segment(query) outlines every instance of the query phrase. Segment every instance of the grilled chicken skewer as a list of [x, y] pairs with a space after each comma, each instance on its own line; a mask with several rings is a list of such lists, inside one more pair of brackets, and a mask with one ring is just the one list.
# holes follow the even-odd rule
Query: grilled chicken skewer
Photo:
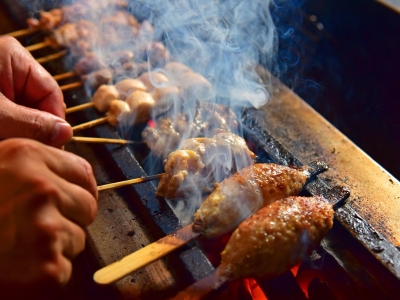
[[[210, 190], [213, 186], [215, 182], [220, 182], [227, 177], [239, 170], [253, 163], [255, 155], [248, 147], [244, 139], [232, 133], [220, 129], [216, 129], [216, 133], [214, 137], [210, 138], [193, 138], [185, 140], [181, 145], [179, 149], [170, 153], [164, 164], [165, 174], [161, 179], [156, 191], [156, 195], [167, 199], [171, 199], [183, 197], [187, 198], [190, 189], [194, 189], [199, 192]], [[224, 168], [224, 172], [220, 171]], [[225, 171], [229, 169], [229, 172]]]
[[334, 212], [332, 206], [322, 196], [308, 197], [291, 196], [274, 202], [260, 210], [239, 225], [230, 238], [221, 255], [221, 264], [211, 276], [202, 279], [178, 294], [172, 299], [200, 299], [226, 281], [241, 278], [256, 278], [265, 280], [282, 274], [300, 262], [316, 248], [328, 231], [332, 228]]
[[130, 112], [129, 105], [124, 101], [116, 99], [112, 99], [110, 103], [106, 115], [107, 116], [78, 125], [71, 127], [74, 132], [85, 129], [102, 124], [108, 123], [111, 125], [116, 126], [121, 119], [126, 119]]
[[73, 131], [76, 131], [93, 127], [101, 124], [108, 123], [113, 126], [117, 126], [120, 122], [124, 122], [126, 124], [134, 125], [139, 123], [146, 122], [150, 119], [151, 110], [156, 104], [151, 94], [141, 90], [134, 90], [125, 101], [114, 98], [109, 102], [101, 102], [98, 107], [101, 112], [103, 109], [100, 104], [108, 105], [108, 109], [105, 117], [94, 120], [78, 125], [72, 127]]
[[[199, 215], [212, 216], [207, 218], [202, 218], [202, 228], [198, 222], [195, 226], [191, 224], [167, 236], [159, 241], [153, 243], [98, 271], [94, 275], [94, 279], [97, 283], [104, 284], [109, 284], [149, 264], [173, 251], [204, 232], [205, 237], [216, 236], [217, 232], [222, 234], [230, 231], [234, 229], [233, 224], [237, 224], [262, 207], [262, 205], [267, 205], [277, 200], [298, 194], [307, 180], [314, 171], [319, 172], [324, 169], [322, 165], [314, 170], [300, 169], [296, 169], [273, 164], [254, 164], [243, 169], [234, 175], [224, 180], [217, 189], [206, 200], [207, 203], [204, 208], [200, 207], [199, 211]], [[217, 201], [216, 206], [219, 204], [218, 211], [221, 214], [232, 212], [236, 215], [231, 217], [237, 217], [237, 211], [238, 210], [227, 207], [232, 201], [225, 196], [232, 196], [240, 201], [244, 201], [241, 205], [245, 206], [245, 198], [249, 198], [248, 210], [239, 216], [239, 220], [230, 219], [230, 223], [226, 224], [229, 216], [222, 215], [222, 221], [217, 223], [215, 214], [206, 214], [208, 210], [210, 199]], [[238, 198], [226, 189], [229, 187], [233, 188], [235, 184], [244, 189], [241, 192], [238, 187], [233, 189], [240, 194]], [[208, 227], [210, 223], [209, 218], [215, 225], [219, 227], [214, 230]], [[248, 176], [249, 181], [246, 183], [247, 179], [243, 176]], [[251, 185], [255, 191], [250, 188]], [[216, 212], [215, 208], [212, 212]]]

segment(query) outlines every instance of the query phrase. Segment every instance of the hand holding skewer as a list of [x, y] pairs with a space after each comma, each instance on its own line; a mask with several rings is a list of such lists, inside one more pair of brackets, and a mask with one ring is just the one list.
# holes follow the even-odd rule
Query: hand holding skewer
[[46, 72], [42, 66], [35, 61], [32, 57], [14, 38], [6, 37], [0, 38], [0, 62], [3, 72], [0, 73], [0, 100], [2, 107], [0, 114], [0, 138], [21, 137], [31, 138], [53, 146], [60, 147], [66, 143], [72, 136], [71, 126], [64, 119], [64, 106], [62, 94], [57, 84], [50, 74]]
[[0, 140], [0, 197], [0, 286], [2, 297], [8, 299], [25, 299], [35, 297], [52, 298], [55, 291], [68, 282], [71, 275], [71, 260], [84, 249], [85, 239], [84, 228], [94, 220], [97, 210], [97, 193], [95, 180], [89, 163], [75, 155], [56, 148], [65, 144], [72, 136], [71, 126], [64, 119], [64, 106], [62, 93], [54, 80], [15, 39], [8, 37], [0, 37]]

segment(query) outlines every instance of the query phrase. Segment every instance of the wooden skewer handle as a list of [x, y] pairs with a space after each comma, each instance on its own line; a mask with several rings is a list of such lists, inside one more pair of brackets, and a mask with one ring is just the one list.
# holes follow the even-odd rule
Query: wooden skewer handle
[[153, 180], [159, 179], [165, 174], [163, 173], [161, 174], [159, 174], [151, 176], [138, 178], [133, 179], [119, 182], [102, 185], [97, 187], [98, 191], [126, 186], [129, 185], [140, 183]]
[[99, 138], [93, 137], [95, 138], [89, 137], [72, 137], [70, 141], [71, 142], [78, 142], [97, 143], [101, 143], [120, 144], [131, 144], [135, 143], [133, 141], [118, 139]]
[[54, 75], [53, 77], [56, 81], [66, 79], [71, 78], [77, 75], [74, 71], [68, 71], [70, 72], [66, 72], [61, 74]]
[[83, 123], [79, 125], [73, 126], [72, 129], [74, 132], [76, 131], [85, 129], [90, 128], [97, 125], [103, 124], [107, 122], [107, 117], [102, 117], [104, 118], [101, 118], [84, 123]]
[[64, 56], [67, 54], [67, 51], [65, 50], [62, 51], [54, 54], [52, 54], [39, 58], [36, 59], [37, 62], [42, 64], [50, 61], [55, 60]]
[[23, 29], [6, 34], [0, 35], [0, 37], [3, 36], [8, 36], [15, 37], [15, 38], [19, 37], [33, 33], [37, 32], [39, 30], [32, 30], [28, 28], [27, 29]]
[[87, 103], [86, 103], [79, 105], [73, 107], [67, 108], [65, 112], [66, 114], [75, 112], [83, 110], [94, 106], [94, 102], [89, 102]]
[[37, 50], [47, 47], [51, 45], [49, 42], [45, 41], [46, 42], [42, 42], [32, 45], [24, 47], [29, 51], [31, 52]]
[[63, 91], [65, 91], [81, 87], [84, 85], [80, 82], [75, 82], [73, 83], [68, 84], [61, 86], [60, 85], [60, 89]]
[[197, 237], [199, 234], [192, 231], [192, 224], [189, 224], [173, 233], [145, 247], [140, 249], [116, 262], [109, 265], [95, 272], [94, 277], [94, 281], [99, 284], [109, 284], [114, 282], [135, 271], [140, 269], [149, 264], [161, 258], [184, 245], [191, 240]]

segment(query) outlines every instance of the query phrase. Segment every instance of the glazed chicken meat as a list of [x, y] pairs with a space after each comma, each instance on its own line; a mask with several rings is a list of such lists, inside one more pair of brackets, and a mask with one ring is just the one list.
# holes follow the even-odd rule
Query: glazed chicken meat
[[179, 150], [170, 153], [165, 163], [165, 172], [159, 183], [156, 194], [169, 199], [184, 197], [188, 197], [193, 190], [202, 193], [211, 191], [215, 182], [219, 182], [237, 171], [251, 164], [255, 156], [253, 152], [249, 150], [244, 139], [232, 133], [220, 130], [213, 138], [192, 138], [184, 141]]
[[[171, 152], [177, 150], [179, 145], [183, 139], [195, 137], [213, 136], [220, 129], [230, 132], [237, 132], [238, 124], [235, 114], [231, 109], [223, 105], [200, 102], [198, 102], [193, 110], [193, 115], [189, 112], [182, 109], [180, 113], [173, 114], [175, 109], [171, 108], [173, 116], [167, 115], [156, 119], [155, 126], [145, 128], [142, 134], [143, 140], [151, 150], [153, 155], [162, 159], [166, 159]], [[165, 102], [161, 99], [156, 110], [161, 106], [163, 110], [167, 101], [172, 99], [167, 98]], [[155, 94], [153, 89], [152, 95]], [[168, 95], [172, 97], [170, 93]]]
[[322, 239], [332, 227], [334, 212], [331, 205], [326, 202], [322, 197], [301, 197], [297, 196], [279, 200], [263, 208], [239, 225], [230, 238], [224, 250], [221, 254], [222, 258], [219, 270], [219, 275], [226, 278], [233, 279], [245, 277], [253, 277], [267, 279], [282, 274], [294, 266], [319, 245]]
[[246, 167], [221, 182], [211, 194], [206, 199], [194, 215], [194, 219], [193, 230], [200, 233], [205, 237], [210, 238], [216, 237], [233, 230], [238, 224], [263, 207], [277, 200], [299, 194], [310, 175], [309, 171], [305, 168], [292, 168], [271, 163], [265, 163], [263, 164], [254, 164]]

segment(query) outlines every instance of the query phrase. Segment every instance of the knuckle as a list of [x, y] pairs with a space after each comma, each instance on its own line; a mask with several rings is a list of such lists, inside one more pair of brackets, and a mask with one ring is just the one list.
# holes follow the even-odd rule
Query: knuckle
[[54, 285], [62, 286], [66, 284], [69, 280], [71, 276], [72, 271], [72, 267], [71, 262], [67, 259], [61, 254], [57, 254], [51, 259], [43, 263], [41, 267], [41, 270], [44, 281]]
[[44, 141], [45, 137], [47, 140], [49, 133], [45, 133], [45, 121], [41, 114], [35, 114], [32, 119], [29, 127], [27, 127], [27, 130], [29, 130], [28, 135], [29, 136], [31, 132], [31, 134], [33, 139], [40, 141]]
[[13, 139], [8, 139], [2, 142], [3, 145], [1, 153], [3, 157], [8, 161], [12, 161], [16, 160], [20, 161], [23, 160], [31, 154], [39, 151], [39, 145], [31, 140], [25, 139], [15, 138], [11, 138]]
[[92, 200], [89, 205], [89, 211], [88, 216], [89, 218], [88, 222], [90, 223], [86, 225], [89, 225], [94, 222], [95, 219], [97, 215], [98, 210], [97, 203], [94, 198]]
[[38, 215], [36, 219], [34, 220], [33, 225], [35, 226], [41, 241], [48, 244], [53, 245], [58, 241], [59, 237], [60, 229], [61, 231], [60, 225], [57, 221], [53, 219], [48, 217], [44, 218], [43, 216]]
[[84, 250], [85, 246], [86, 235], [85, 231], [81, 228], [79, 228], [79, 230], [75, 235], [74, 237], [75, 239], [76, 248], [73, 254], [74, 258], [76, 256]]
[[19, 47], [19, 43], [14, 37], [8, 36], [3, 36], [2, 38], [1, 36], [1, 41], [0, 45], [2, 45], [1, 49], [2, 48], [4, 48], [4, 50], [8, 52], [9, 50], [7, 49], [13, 49], [9, 47], [15, 47], [17, 44]]

